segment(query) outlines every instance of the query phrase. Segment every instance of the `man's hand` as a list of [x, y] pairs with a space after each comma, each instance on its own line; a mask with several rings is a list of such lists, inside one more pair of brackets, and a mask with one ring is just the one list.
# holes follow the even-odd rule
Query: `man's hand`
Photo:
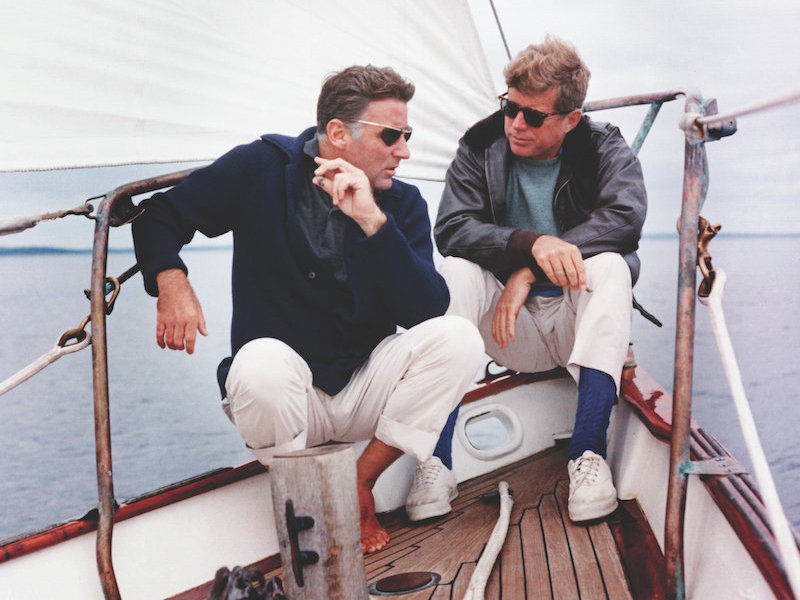
[[186, 349], [187, 354], [193, 354], [197, 331], [203, 335], [207, 335], [206, 325], [200, 304], [184, 272], [179, 269], [169, 269], [159, 273], [156, 278], [159, 291], [157, 306], [157, 319], [156, 340], [158, 345], [162, 348], [168, 347], [175, 350], [181, 350]]
[[492, 324], [492, 336], [500, 350], [508, 346], [508, 339], [515, 340], [515, 323], [520, 310], [527, 299], [531, 286], [535, 280], [535, 276], [529, 268], [525, 267], [511, 274], [507, 282], [495, 309]]
[[550, 281], [561, 287], [570, 287], [574, 289], [586, 289], [586, 275], [584, 263], [579, 248], [554, 236], [542, 235], [534, 242], [531, 253], [536, 262], [542, 269]]
[[378, 206], [375, 200], [369, 180], [364, 172], [341, 158], [332, 159], [314, 158], [319, 167], [314, 172], [313, 182], [331, 196], [333, 205], [338, 206], [343, 213], [354, 220], [361, 228], [367, 236], [371, 236], [379, 230], [386, 221], [386, 216]]

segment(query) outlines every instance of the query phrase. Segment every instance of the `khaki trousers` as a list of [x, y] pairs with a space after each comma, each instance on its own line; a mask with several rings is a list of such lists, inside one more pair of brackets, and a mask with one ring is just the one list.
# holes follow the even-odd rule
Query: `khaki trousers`
[[429, 459], [448, 415], [459, 402], [480, 367], [484, 344], [474, 325], [457, 316], [443, 316], [426, 321], [404, 332], [387, 337], [374, 349], [366, 363], [355, 372], [344, 389], [332, 396], [313, 385], [312, 374], [307, 364], [291, 347], [276, 339], [264, 338], [253, 340], [241, 348], [234, 358], [226, 383], [226, 398], [223, 402], [224, 409], [257, 459], [266, 464], [275, 453], [317, 445], [329, 441], [355, 442], [374, 437], [423, 461]]
[[446, 258], [440, 270], [450, 288], [451, 302], [447, 314], [462, 316], [477, 325], [485, 344], [485, 352], [499, 364], [516, 371], [538, 372], [564, 365], [577, 383], [581, 367], [589, 367], [609, 374], [614, 380], [618, 392], [622, 368], [627, 355], [632, 315], [632, 299], [630, 271], [623, 258], [617, 253], [602, 253], [584, 261], [589, 291], [564, 290], [563, 297], [532, 296], [522, 307], [516, 322], [515, 340], [501, 351], [492, 338], [491, 326], [495, 308], [504, 288], [492, 273], [469, 261], [453, 257]]

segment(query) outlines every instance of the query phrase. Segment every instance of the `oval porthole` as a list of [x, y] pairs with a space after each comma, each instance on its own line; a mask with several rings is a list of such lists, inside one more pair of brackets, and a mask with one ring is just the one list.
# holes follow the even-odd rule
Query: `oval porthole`
[[490, 450], [505, 445], [510, 438], [510, 432], [504, 423], [494, 413], [483, 413], [470, 418], [465, 424], [465, 434], [467, 439], [472, 446], [479, 450]]
[[457, 428], [458, 434], [462, 444], [468, 453], [482, 460], [492, 460], [510, 453], [519, 448], [522, 442], [522, 428], [520, 420], [514, 412], [505, 405], [495, 403], [477, 407], [460, 415]]

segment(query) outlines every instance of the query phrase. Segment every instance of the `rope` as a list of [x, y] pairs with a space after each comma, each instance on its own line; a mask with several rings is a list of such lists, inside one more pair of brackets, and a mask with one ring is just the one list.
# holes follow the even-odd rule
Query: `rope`
[[800, 598], [800, 556], [788, 521], [783, 511], [771, 473], [762, 447], [751, 411], [745, 394], [741, 376], [730, 339], [726, 324], [722, 307], [722, 299], [726, 277], [722, 269], [717, 268], [711, 290], [707, 297], [699, 297], [700, 302], [709, 307], [713, 329], [740, 422], [745, 442], [753, 465], [755, 476], [762, 494], [771, 526], [781, 553], [789, 582], [795, 596]]
[[509, 525], [511, 510], [514, 502], [509, 493], [507, 481], [501, 481], [499, 485], [500, 501], [500, 514], [496, 524], [473, 573], [463, 600], [484, 600], [485, 588], [493, 566], [504, 543]]
[[730, 120], [737, 117], [778, 107], [800, 101], [800, 91], [791, 94], [744, 108], [732, 111], [722, 115], [712, 115], [704, 117], [700, 117], [695, 120], [698, 125], [706, 125], [712, 123]]
[[93, 206], [88, 201], [83, 204], [72, 209], [66, 210], [62, 210], [44, 214], [24, 217], [14, 217], [0, 220], [0, 235], [8, 235], [21, 232], [25, 230], [33, 227], [43, 220], [51, 220], [64, 217], [70, 215], [80, 215], [89, 216], [93, 209]]
[[60, 345], [60, 339], [52, 349], [18, 372], [0, 383], [0, 396], [4, 394], [25, 381], [46, 367], [65, 355], [79, 351], [90, 345], [91, 341], [91, 336], [85, 333], [85, 336], [81, 341]]
[[[0, 383], [0, 396], [11, 390], [63, 356], [86, 348], [91, 342], [91, 335], [84, 330], [92, 318], [88, 314], [75, 329], [68, 330], [62, 334], [52, 349], [15, 374]], [[111, 315], [122, 284], [140, 270], [138, 264], [135, 264], [118, 277], [106, 277], [106, 295], [111, 294], [110, 298], [105, 302], [106, 306], [105, 311], [106, 315]], [[85, 290], [87, 299], [90, 295], [89, 290]]]

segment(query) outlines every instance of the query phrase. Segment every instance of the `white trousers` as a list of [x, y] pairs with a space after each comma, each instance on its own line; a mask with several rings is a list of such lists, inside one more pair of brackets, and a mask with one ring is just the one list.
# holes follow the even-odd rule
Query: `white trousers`
[[504, 287], [492, 273], [469, 261], [453, 257], [446, 258], [440, 270], [450, 288], [451, 302], [447, 314], [463, 316], [478, 327], [485, 344], [485, 352], [499, 364], [516, 371], [537, 372], [564, 366], [578, 383], [581, 367], [589, 367], [606, 373], [613, 378], [618, 392], [622, 368], [626, 359], [632, 318], [632, 296], [630, 270], [622, 257], [615, 253], [602, 253], [584, 261], [589, 291], [577, 291], [565, 288], [563, 296], [533, 296], [526, 301], [516, 321], [514, 341], [509, 340], [509, 346], [500, 350], [492, 337], [492, 317]]
[[247, 343], [235, 355], [226, 383], [226, 397], [223, 407], [258, 460], [265, 464], [276, 453], [313, 446], [329, 441], [355, 442], [374, 437], [423, 461], [430, 458], [447, 416], [460, 401], [479, 368], [483, 351], [483, 342], [474, 325], [460, 317], [444, 316], [423, 322], [405, 332], [387, 337], [374, 349], [366, 363], [359, 368], [340, 392], [332, 396], [313, 385], [311, 372], [306, 362], [286, 343], [270, 338], [260, 338]]

